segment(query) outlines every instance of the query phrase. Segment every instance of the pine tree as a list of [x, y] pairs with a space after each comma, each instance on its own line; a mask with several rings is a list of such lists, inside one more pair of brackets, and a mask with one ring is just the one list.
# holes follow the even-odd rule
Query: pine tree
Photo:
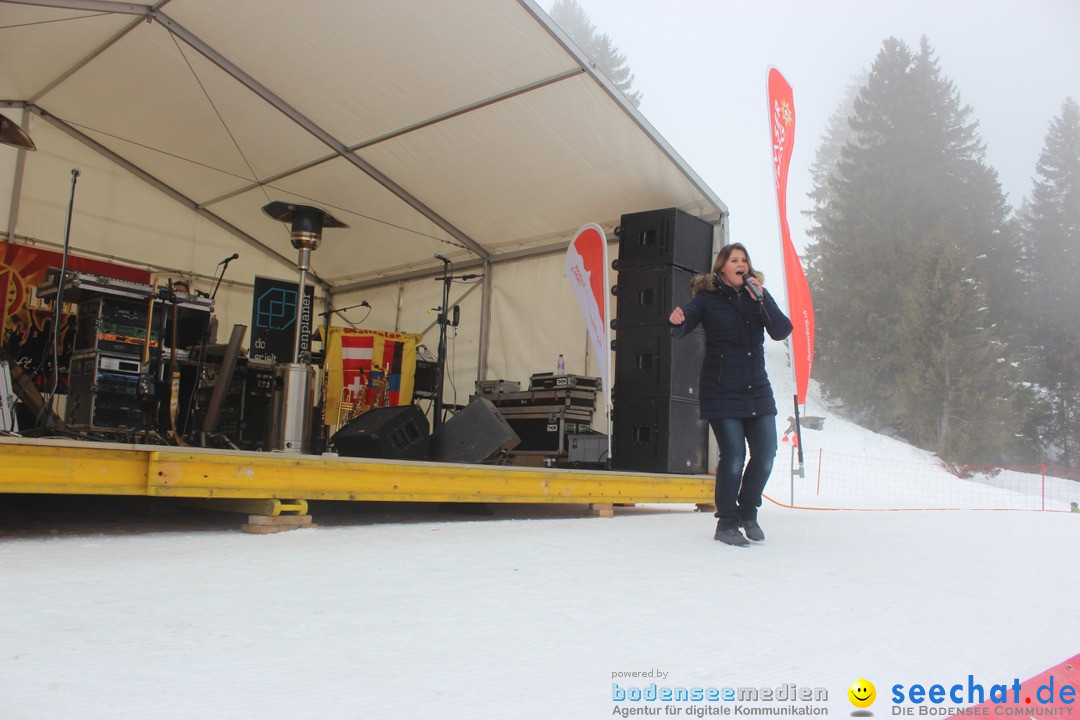
[[1033, 378], [1037, 388], [1039, 417], [1038, 429], [1045, 448], [1062, 464], [1080, 467], [1080, 326], [1075, 317], [1080, 303], [1080, 108], [1072, 98], [1064, 100], [1060, 116], [1052, 120], [1036, 169], [1031, 195], [1021, 208], [1020, 219], [1027, 258], [1026, 275], [1029, 281], [1025, 319], [1030, 334], [1032, 351], [1028, 361], [1033, 368]]
[[[994, 170], [984, 162], [985, 152], [969, 107], [961, 105], [955, 86], [943, 75], [925, 37], [916, 52], [894, 37], [886, 40], [855, 100], [849, 122], [852, 135], [831, 172], [821, 174], [815, 193], [809, 254], [816, 258], [817, 375], [827, 392], [844, 403], [852, 415], [874, 428], [889, 427], [958, 461], [988, 463], [1009, 448], [962, 440], [961, 429], [981, 418], [1005, 412], [1004, 421], [1014, 420], [996, 399], [1014, 395], [1008, 372], [995, 372], [997, 366], [1012, 367], [996, 322], [991, 259], [1010, 239], [1009, 211]], [[964, 354], [950, 358], [950, 366], [934, 370], [938, 385], [958, 394], [949, 406], [917, 386], [916, 378], [930, 378], [925, 353], [943, 353], [945, 338], [919, 334], [917, 327], [944, 323], [950, 328], [948, 338], [963, 338]], [[926, 299], [931, 275], [938, 279], [939, 302], [949, 299], [948, 311]], [[963, 292], [955, 298], [945, 290], [950, 283]], [[981, 429], [1002, 443], [1001, 434]], [[1001, 386], [985, 385], [988, 377]]]
[[902, 314], [899, 330], [902, 371], [897, 383], [897, 402], [902, 411], [901, 429], [916, 442], [935, 451], [944, 460], [961, 463], [976, 459], [993, 460], [1010, 440], [1012, 429], [1008, 422], [1012, 398], [1003, 389], [1012, 387], [1011, 367], [1002, 356], [1005, 349], [990, 326], [986, 293], [974, 277], [977, 260], [973, 251], [958, 240], [943, 223], [923, 237], [916, 251], [915, 264], [920, 270], [901, 288]]
[[627, 58], [620, 53], [610, 37], [606, 34], [599, 34], [583, 9], [576, 0], [556, 0], [549, 14], [555, 21], [616, 88], [620, 90], [635, 107], [640, 106], [641, 92], [632, 90], [634, 77], [627, 63]]
[[[854, 138], [849, 119], [854, 115], [854, 103], [861, 87], [865, 84], [868, 75], [865, 71], [860, 78], [854, 78], [846, 89], [844, 98], [830, 117], [820, 143], [815, 153], [815, 159], [810, 169], [813, 188], [808, 195], [818, 208], [828, 207], [835, 198], [833, 183], [836, 177], [843, 147]], [[808, 245], [802, 257], [805, 266], [808, 283], [817, 303], [817, 289], [823, 287], [829, 274], [830, 263], [827, 254], [832, 244], [819, 242]], [[826, 351], [819, 339], [815, 349], [818, 372], [814, 377], [820, 377], [822, 358]], [[822, 312], [821, 307], [815, 307], [815, 313], [819, 325]], [[812, 212], [804, 211], [804, 215], [813, 216]], [[821, 387], [828, 392], [828, 384]]]

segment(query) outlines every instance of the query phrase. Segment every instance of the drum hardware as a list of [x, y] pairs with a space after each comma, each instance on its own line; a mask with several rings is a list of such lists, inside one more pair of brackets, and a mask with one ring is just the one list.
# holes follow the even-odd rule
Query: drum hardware
[[[183, 435], [187, 436], [190, 424], [194, 411], [195, 402], [198, 395], [202, 379], [202, 373], [209, 341], [212, 322], [210, 315], [207, 315], [202, 329], [198, 360], [196, 364], [195, 379], [195, 385], [188, 400], [187, 411], [184, 420]], [[209, 298], [212, 307], [214, 301], [224, 275], [232, 261], [239, 257], [239, 253], [234, 253], [217, 264], [221, 269], [217, 277]], [[176, 293], [175, 289], [170, 285], [169, 292]]]
[[247, 327], [237, 323], [233, 328], [222, 363], [221, 370], [218, 375], [203, 424], [202, 435], [205, 443], [205, 438], [213, 438], [223, 441], [231, 448], [238, 449], [227, 437], [217, 431], [222, 405], [231, 382]]

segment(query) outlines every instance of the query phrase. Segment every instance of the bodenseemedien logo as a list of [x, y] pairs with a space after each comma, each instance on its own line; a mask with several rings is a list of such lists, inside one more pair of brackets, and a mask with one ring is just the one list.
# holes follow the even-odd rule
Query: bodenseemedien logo
[[[612, 714], [626, 718], [637, 715], [690, 717], [697, 718], [726, 715], [813, 716], [828, 715], [828, 689], [821, 687], [801, 686], [795, 683], [783, 683], [777, 686], [716, 686], [668, 684], [626, 685], [621, 682], [611, 683], [611, 698], [614, 704]], [[643, 672], [616, 671], [612, 673], [613, 680], [627, 677], [656, 677], [663, 680], [668, 678], [668, 672], [651, 670]]]

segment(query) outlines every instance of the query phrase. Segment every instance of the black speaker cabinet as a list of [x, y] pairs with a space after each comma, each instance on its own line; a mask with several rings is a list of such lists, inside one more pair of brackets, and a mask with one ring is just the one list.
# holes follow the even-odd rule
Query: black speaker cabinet
[[331, 442], [341, 456], [392, 459], [428, 460], [430, 436], [428, 422], [421, 408], [415, 405], [372, 409], [352, 420], [331, 437]]
[[423, 360], [418, 358], [416, 362], [413, 391], [415, 396], [429, 398], [434, 397], [438, 381], [438, 367], [436, 362]]
[[613, 291], [616, 297], [616, 330], [652, 325], [667, 325], [670, 313], [677, 306], [683, 306], [692, 299], [690, 285], [694, 272], [673, 266], [661, 266], [648, 268], [620, 270]]
[[614, 398], [672, 398], [697, 402], [698, 397], [699, 379], [705, 349], [705, 335], [699, 328], [682, 339], [671, 336], [667, 325], [619, 330], [615, 343]]
[[432, 435], [431, 459], [438, 462], [481, 463], [499, 452], [512, 449], [520, 443], [519, 437], [491, 402], [485, 398], [475, 397], [467, 406], [455, 414]]
[[613, 469], [637, 472], [676, 474], [704, 474], [708, 472], [708, 423], [698, 418], [698, 403], [694, 401], [654, 398], [627, 398], [623, 396], [615, 399], [613, 409]]
[[619, 254], [618, 267], [620, 272], [630, 269], [666, 265], [673, 265], [698, 273], [710, 272], [712, 261], [713, 225], [675, 208], [670, 208], [622, 215], [618, 233], [619, 239]]

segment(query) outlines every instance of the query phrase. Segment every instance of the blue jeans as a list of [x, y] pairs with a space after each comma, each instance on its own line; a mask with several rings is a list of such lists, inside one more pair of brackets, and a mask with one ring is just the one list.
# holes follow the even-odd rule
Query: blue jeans
[[[777, 435], [775, 414], [751, 418], [729, 418], [713, 419], [709, 422], [719, 447], [719, 460], [716, 473], [715, 492], [716, 516], [724, 527], [734, 527], [742, 521], [755, 519], [762, 500], [762, 493], [771, 473], [777, 449]], [[746, 462], [747, 445], [749, 449], [750, 459]]]

